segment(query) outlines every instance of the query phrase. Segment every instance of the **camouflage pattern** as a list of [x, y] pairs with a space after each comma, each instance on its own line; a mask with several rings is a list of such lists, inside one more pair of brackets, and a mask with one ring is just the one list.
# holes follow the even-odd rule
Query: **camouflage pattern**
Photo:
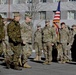
[[49, 26], [45, 26], [43, 29], [43, 45], [44, 53], [46, 60], [44, 61], [51, 62], [52, 58], [52, 44], [56, 42], [56, 33], [55, 29]]
[[19, 56], [20, 58], [22, 48], [21, 47], [21, 42], [22, 42], [20, 28], [20, 23], [14, 20], [13, 20], [8, 24], [7, 29], [9, 39], [10, 47], [11, 45], [11, 50], [12, 50], [14, 54], [13, 55], [12, 60], [15, 66], [18, 66], [19, 64]]
[[[66, 28], [62, 29], [59, 30], [60, 36], [60, 46], [61, 44], [60, 49], [63, 49], [59, 52], [61, 53], [57, 55], [61, 55], [61, 60], [62, 59], [61, 61], [67, 62], [65, 61], [69, 60], [67, 53], [68, 49], [67, 47], [69, 46], [67, 45], [69, 42], [69, 30]], [[63, 51], [63, 54], [62, 53]], [[63, 58], [62, 56], [63, 55]]]
[[0, 55], [4, 52], [3, 49], [3, 43], [5, 36], [4, 25], [2, 17], [0, 15]]
[[31, 55], [32, 51], [32, 27], [28, 22], [28, 24], [25, 22], [24, 21], [21, 25], [21, 33], [22, 39], [25, 44], [23, 47], [23, 52], [24, 58], [23, 62], [26, 62], [29, 56]]
[[34, 45], [36, 53], [36, 56], [41, 56], [42, 52], [42, 31], [40, 30], [41, 31], [37, 30], [36, 31], [34, 34]]

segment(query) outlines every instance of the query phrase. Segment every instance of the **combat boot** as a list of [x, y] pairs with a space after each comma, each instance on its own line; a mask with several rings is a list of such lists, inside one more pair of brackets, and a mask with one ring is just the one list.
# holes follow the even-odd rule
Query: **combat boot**
[[48, 65], [48, 61], [44, 61], [43, 65]]
[[15, 66], [14, 69], [17, 70], [22, 70], [22, 68], [18, 66]]
[[41, 56], [39, 56], [38, 60], [41, 61]]
[[25, 68], [33, 68], [31, 66], [26, 63], [22, 66]]
[[38, 61], [39, 60], [39, 56], [37, 55], [34, 59], [34, 61]]

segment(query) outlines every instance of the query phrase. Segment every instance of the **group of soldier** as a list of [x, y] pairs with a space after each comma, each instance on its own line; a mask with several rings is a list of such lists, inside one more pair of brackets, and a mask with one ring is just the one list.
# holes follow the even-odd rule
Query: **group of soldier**
[[70, 62], [70, 59], [68, 55], [69, 55], [70, 49], [73, 43], [75, 34], [76, 34], [76, 25], [74, 25], [73, 24], [72, 29], [69, 29], [67, 25], [63, 22], [59, 25], [61, 25], [61, 28], [58, 29], [58, 35], [56, 32], [56, 27], [54, 26], [50, 26], [50, 21], [48, 20], [45, 21], [45, 25], [44, 28], [41, 28], [41, 25], [38, 24], [37, 27], [37, 29], [34, 34], [34, 44], [33, 46], [35, 47], [32, 47], [32, 38], [33, 32], [31, 22], [32, 18], [30, 14], [25, 14], [24, 21], [21, 25], [19, 22], [21, 17], [20, 13], [14, 13], [14, 19], [13, 19], [9, 21], [6, 20], [8, 19], [3, 19], [1, 15], [0, 16], [0, 55], [4, 54], [5, 61], [7, 68], [10, 68], [11, 66], [12, 65], [14, 69], [18, 70], [22, 70], [21, 66], [22, 67], [27, 68], [31, 68], [31, 66], [27, 64], [27, 61], [29, 57], [30, 57], [32, 53], [32, 49], [34, 48], [35, 49], [36, 57], [35, 56], [34, 61], [41, 61], [42, 50], [43, 50], [44, 58], [45, 56], [45, 61], [43, 61], [43, 64], [46, 65], [50, 65], [52, 61], [52, 52], [54, 48], [52, 47], [55, 47], [56, 48], [58, 53], [57, 58], [58, 63], [65, 63]]

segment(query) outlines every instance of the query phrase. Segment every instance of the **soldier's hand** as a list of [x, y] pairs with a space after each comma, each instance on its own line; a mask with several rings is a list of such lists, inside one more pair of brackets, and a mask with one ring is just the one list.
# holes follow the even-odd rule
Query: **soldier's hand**
[[52, 43], [52, 46], [54, 46], [54, 43]]

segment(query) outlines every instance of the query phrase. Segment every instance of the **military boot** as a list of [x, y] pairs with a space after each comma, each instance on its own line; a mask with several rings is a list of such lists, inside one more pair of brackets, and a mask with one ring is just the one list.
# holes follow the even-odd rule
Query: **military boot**
[[9, 69], [10, 67], [10, 61], [8, 60], [4, 61], [6, 62], [6, 68]]
[[39, 56], [38, 60], [41, 61], [41, 56]]
[[31, 68], [31, 66], [27, 64], [27, 62], [22, 66], [25, 68]]
[[39, 60], [39, 56], [37, 55], [34, 59], [34, 61], [38, 61]]
[[17, 70], [21, 70], [23, 69], [18, 66], [15, 66], [14, 69]]
[[46, 65], [48, 65], [48, 61], [46, 59], [43, 64]]

